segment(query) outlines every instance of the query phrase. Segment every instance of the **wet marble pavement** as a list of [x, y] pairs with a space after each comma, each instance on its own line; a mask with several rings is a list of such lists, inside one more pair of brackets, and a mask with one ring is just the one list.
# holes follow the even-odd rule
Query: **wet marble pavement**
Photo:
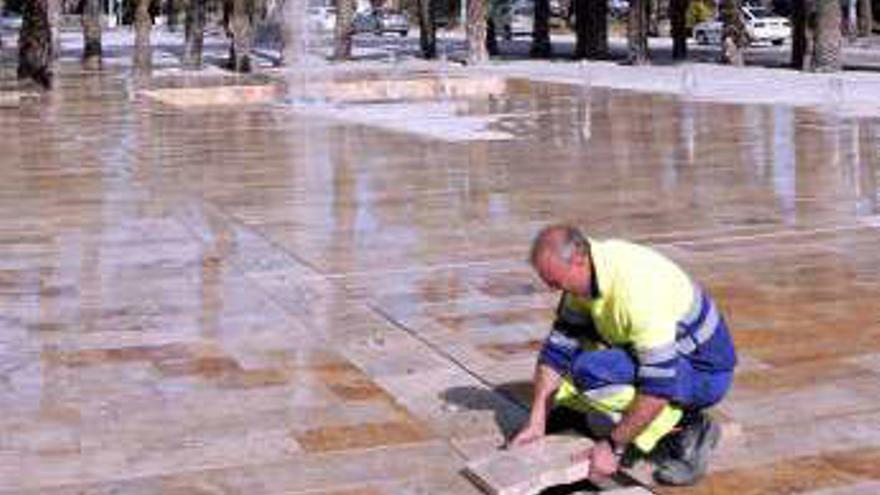
[[[724, 105], [515, 79], [494, 81], [484, 93], [439, 96], [428, 103], [446, 108], [425, 117], [415, 102], [370, 100], [339, 105], [296, 105], [269, 98], [245, 104], [168, 105], [142, 92], [209, 82], [154, 78], [141, 89], [119, 73], [85, 74], [68, 71], [54, 95], [0, 108], [0, 247], [0, 493], [475, 493], [475, 488], [458, 473], [467, 459], [489, 451], [523, 419], [534, 355], [556, 303], [524, 263], [531, 237], [542, 224], [561, 220], [579, 223], [594, 237], [623, 237], [652, 244], [679, 261], [712, 291], [730, 319], [743, 360], [734, 391], [718, 414], [742, 430], [717, 453], [710, 477], [698, 488], [660, 493], [876, 493], [880, 480], [880, 298], [878, 179], [880, 127], [876, 121], [841, 119], [830, 113], [783, 107]], [[391, 127], [369, 119], [394, 105], [414, 119]], [[472, 133], [443, 134], [461, 124], [480, 127]], [[242, 85], [237, 79], [210, 81], [211, 85]], [[413, 128], [429, 124], [441, 130], [428, 133]]]

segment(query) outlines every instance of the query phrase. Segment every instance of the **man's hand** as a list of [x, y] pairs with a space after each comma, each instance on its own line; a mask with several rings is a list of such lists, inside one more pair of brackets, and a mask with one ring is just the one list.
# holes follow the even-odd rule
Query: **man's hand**
[[510, 448], [523, 446], [538, 440], [545, 436], [546, 432], [546, 425], [533, 421], [529, 421], [505, 446], [505, 448]]
[[534, 387], [532, 404], [529, 419], [525, 426], [506, 444], [504, 448], [518, 447], [538, 440], [546, 435], [546, 423], [554, 392], [559, 388], [561, 381], [560, 374], [547, 365], [539, 362], [536, 366], [534, 380]]
[[573, 464], [589, 461], [589, 465], [588, 478], [594, 482], [599, 482], [608, 478], [618, 471], [619, 467], [619, 460], [613, 451], [611, 446], [608, 442], [603, 440], [594, 445], [593, 447], [585, 451], [573, 455], [571, 460]]

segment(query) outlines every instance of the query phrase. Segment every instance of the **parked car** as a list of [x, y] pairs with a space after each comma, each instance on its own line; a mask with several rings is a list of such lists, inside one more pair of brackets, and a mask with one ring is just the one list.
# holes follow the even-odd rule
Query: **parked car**
[[789, 19], [774, 14], [764, 7], [743, 7], [742, 9], [745, 16], [746, 24], [746, 28], [750, 42], [761, 42], [768, 41], [776, 45], [782, 45], [787, 40], [791, 38], [792, 30]]
[[549, 20], [551, 27], [565, 27], [567, 23], [573, 4], [573, 0], [549, 0]]
[[0, 17], [0, 28], [12, 30], [20, 30], [22, 23], [22, 17], [16, 14], [7, 14]]
[[623, 19], [628, 15], [630, 7], [630, 2], [627, 0], [608, 0], [608, 10], [610, 16], [616, 19]]
[[723, 23], [717, 19], [697, 23], [693, 28], [693, 37], [698, 45], [714, 45], [721, 44], [722, 37]]
[[378, 29], [378, 20], [372, 11], [356, 12], [353, 22], [353, 28], [356, 33], [376, 33]]
[[[769, 42], [775, 45], [781, 45], [791, 37], [791, 26], [788, 19], [775, 15], [764, 7], [752, 6], [743, 6], [741, 9], [744, 17], [746, 32], [749, 43]], [[721, 44], [723, 24], [719, 19], [696, 24], [693, 29], [694, 38], [698, 44]]]
[[376, 13], [378, 20], [380, 34], [389, 33], [397, 33], [402, 37], [406, 37], [409, 31], [409, 19], [407, 14], [401, 10], [385, 9], [377, 9]]
[[307, 21], [309, 29], [321, 32], [333, 31], [335, 28], [337, 15], [336, 8], [332, 6], [310, 6], [307, 11]]
[[409, 31], [409, 19], [406, 13], [398, 10], [381, 8], [357, 13], [354, 20], [354, 28], [356, 33], [372, 33], [377, 35], [381, 35], [387, 33], [395, 33], [403, 37], [407, 36]]
[[493, 8], [491, 13], [495, 28], [505, 40], [510, 40], [517, 36], [530, 36], [533, 34], [534, 22], [534, 3], [520, 0], [512, 2], [499, 2]]

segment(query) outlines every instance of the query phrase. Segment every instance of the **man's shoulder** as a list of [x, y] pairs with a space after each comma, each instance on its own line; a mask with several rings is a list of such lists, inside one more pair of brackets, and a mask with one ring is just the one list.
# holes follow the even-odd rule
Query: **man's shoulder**
[[599, 253], [606, 271], [613, 280], [607, 285], [615, 287], [613, 291], [616, 300], [628, 306], [650, 305], [649, 310], [656, 310], [653, 306], [659, 296], [666, 303], [682, 300], [681, 304], [671, 304], [675, 307], [689, 304], [693, 296], [693, 284], [687, 273], [673, 260], [659, 251], [651, 247], [623, 240], [607, 240]]
[[607, 258], [612, 262], [617, 263], [639, 263], [664, 262], [673, 263], [670, 259], [659, 251], [650, 246], [621, 239], [608, 239], [595, 242], [592, 246], [598, 254]]

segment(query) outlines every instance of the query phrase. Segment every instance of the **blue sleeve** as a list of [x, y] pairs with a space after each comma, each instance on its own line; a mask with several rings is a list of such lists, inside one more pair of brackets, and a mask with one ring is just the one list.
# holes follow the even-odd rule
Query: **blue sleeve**
[[547, 365], [563, 376], [569, 375], [572, 364], [577, 356], [580, 352], [580, 346], [577, 340], [559, 331], [554, 329], [545, 340], [539, 355], [538, 362]]

